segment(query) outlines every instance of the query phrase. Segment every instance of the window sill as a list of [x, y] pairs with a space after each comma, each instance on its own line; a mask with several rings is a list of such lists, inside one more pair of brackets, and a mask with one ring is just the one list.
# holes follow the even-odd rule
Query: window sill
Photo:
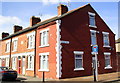
[[34, 47], [28, 47], [30, 48], [26, 48], [29, 49], [34, 49]]
[[33, 69], [27, 69], [25, 70], [34, 71], [34, 69]]
[[105, 46], [102, 47], [110, 48], [110, 46], [103, 45]]
[[7, 51], [4, 53], [9, 53], [11, 51]]
[[12, 68], [13, 70], [17, 70], [17, 68]]
[[75, 71], [84, 70], [84, 68], [77, 68], [75, 69], [73, 70]]
[[15, 50], [11, 52], [16, 52], [18, 50]]
[[95, 26], [89, 25], [89, 27], [98, 28]]
[[110, 65], [109, 67], [105, 67], [105, 69], [112, 69], [112, 67]]
[[39, 46], [40, 48], [45, 47], [49, 47], [49, 43], [48, 45], [45, 45]]
[[43, 71], [49, 72], [49, 69], [41, 69], [37, 70], [42, 72]]

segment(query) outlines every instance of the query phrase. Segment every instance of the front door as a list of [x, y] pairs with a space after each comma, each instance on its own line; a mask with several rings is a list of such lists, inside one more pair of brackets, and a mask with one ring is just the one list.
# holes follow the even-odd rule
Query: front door
[[21, 74], [21, 57], [19, 55], [18, 60], [18, 73]]
[[22, 59], [22, 74], [25, 75], [25, 56], [23, 56]]

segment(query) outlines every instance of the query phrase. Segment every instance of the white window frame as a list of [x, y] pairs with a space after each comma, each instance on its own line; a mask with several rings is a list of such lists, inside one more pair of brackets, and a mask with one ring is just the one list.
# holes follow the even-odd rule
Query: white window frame
[[12, 69], [15, 70], [17, 69], [17, 63], [16, 65], [17, 61], [17, 57], [12, 57]]
[[13, 47], [12, 52], [18, 51], [17, 50], [18, 38], [14, 38], [13, 40], [12, 38]]
[[7, 40], [6, 43], [6, 48], [5, 49], [6, 53], [9, 52], [10, 52], [10, 40]]
[[[74, 55], [75, 65], [74, 71], [80, 70], [84, 70], [83, 65], [83, 56], [84, 52], [82, 51], [74, 51]], [[77, 60], [76, 55], [78, 55], [82, 56], [82, 67], [80, 68], [76, 68], [76, 58]]]
[[2, 58], [0, 58], [0, 66], [2, 66]]
[[[110, 57], [111, 53], [107, 52], [104, 52], [104, 56], [106, 61], [106, 56], [109, 56], [110, 61], [110, 65], [106, 66], [105, 65], [105, 69], [112, 69], [111, 62], [111, 55]], [[108, 59], [108, 58], [107, 57], [107, 59]], [[106, 63], [105, 62], [105, 64], [106, 64]]]
[[9, 67], [9, 57], [6, 57], [6, 65], [5, 63], [6, 67]]
[[[102, 32], [103, 34], [103, 47], [110, 47], [109, 34], [108, 32]], [[109, 45], [105, 45], [105, 39], [104, 35], [107, 35], [108, 39], [108, 43]]]
[[[89, 17], [89, 27], [97, 28], [96, 25], [95, 17], [95, 13], [89, 12], [88, 11]], [[91, 15], [93, 19], [94, 17], [94, 25], [91, 25], [90, 23]]]
[[91, 40], [91, 46], [93, 46], [92, 41], [93, 43], [92, 38], [92, 33], [95, 33], [96, 43], [95, 45], [97, 45], [97, 39], [96, 30], [90, 30]]
[[[45, 52], [47, 53], [39, 53], [40, 60], [39, 58], [40, 63], [40, 67], [38, 71], [49, 71], [49, 59], [48, 61], [49, 57], [49, 52]], [[43, 62], [43, 56], [45, 56], [45, 59], [47, 62], [46, 61], [47, 65], [47, 69], [44, 69], [44, 68], [46, 65], [44, 67]]]
[[[27, 63], [28, 68], [25, 70], [29, 70], [33, 71], [34, 69], [34, 55], [28, 55], [28, 60], [27, 58], [28, 62], [28, 65]], [[30, 56], [32, 58], [30, 62]]]
[[27, 34], [27, 38], [28, 40], [27, 45], [28, 43], [28, 49], [33, 49], [35, 46], [35, 31], [32, 32]]
[[[49, 28], [40, 31], [40, 46], [39, 47], [46, 47], [49, 46]], [[46, 33], [46, 34], [43, 34]], [[45, 38], [45, 39], [44, 39]], [[45, 41], [44, 41], [45, 40]]]

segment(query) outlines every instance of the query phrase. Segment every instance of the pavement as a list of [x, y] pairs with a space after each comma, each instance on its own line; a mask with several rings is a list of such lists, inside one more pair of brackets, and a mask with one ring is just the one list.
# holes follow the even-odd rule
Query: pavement
[[[112, 82], [113, 83], [113, 82], [120, 83], [120, 77], [119, 79], [120, 75], [120, 72], [112, 72], [114, 73], [100, 74], [98, 76], [98, 82], [103, 82], [108, 83]], [[94, 81], [94, 79], [93, 75], [91, 76], [77, 77], [73, 78], [69, 78], [57, 80], [51, 79], [45, 79], [46, 82], [51, 82], [49, 81], [54, 82], [54, 81], [57, 82], [67, 82], [67, 81], [71, 82], [75, 81], [78, 82], [82, 81], [80, 82], [89, 82], [89, 83]], [[20, 80], [22, 82], [39, 82], [43, 80], [41, 79], [36, 77], [32, 77], [28, 76], [19, 75], [17, 79], [18, 80]]]

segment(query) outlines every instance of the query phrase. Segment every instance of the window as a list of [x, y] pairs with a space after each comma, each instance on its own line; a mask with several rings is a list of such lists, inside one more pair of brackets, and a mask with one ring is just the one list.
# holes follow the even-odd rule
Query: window
[[49, 71], [48, 66], [48, 57], [49, 53], [40, 53], [40, 71]]
[[28, 34], [27, 33], [28, 42], [28, 46], [27, 44], [28, 49], [31, 49], [35, 47], [35, 32], [33, 32]]
[[91, 32], [91, 45], [97, 45], [96, 36], [96, 31], [92, 30], [90, 30]]
[[104, 53], [105, 57], [105, 69], [113, 68], [111, 67], [111, 63], [110, 54], [112, 53]]
[[2, 59], [0, 59], [0, 66], [2, 66]]
[[7, 41], [6, 44], [6, 52], [10, 52], [10, 41]]
[[9, 57], [7, 57], [6, 60], [6, 67], [9, 67]]
[[109, 44], [109, 33], [107, 32], [103, 32], [103, 41], [104, 45], [103, 43], [104, 46], [102, 47], [110, 47]]
[[29, 55], [28, 58], [28, 69], [26, 70], [33, 70], [34, 68], [34, 56], [33, 55]]
[[17, 40], [14, 40], [13, 43], [13, 47], [12, 51], [17, 51]]
[[75, 54], [74, 58], [75, 56], [75, 69], [73, 70], [84, 70], [83, 65], [83, 52], [79, 51], [74, 51], [74, 56]]
[[49, 33], [48, 30], [50, 29], [45, 29], [47, 30], [40, 31], [40, 47], [42, 47], [49, 46], [48, 41], [49, 34], [48, 36]]
[[92, 27], [96, 27], [95, 24], [95, 13], [88, 12], [89, 16], [89, 26]]
[[13, 57], [12, 60], [12, 69], [15, 70], [16, 70], [16, 57]]

